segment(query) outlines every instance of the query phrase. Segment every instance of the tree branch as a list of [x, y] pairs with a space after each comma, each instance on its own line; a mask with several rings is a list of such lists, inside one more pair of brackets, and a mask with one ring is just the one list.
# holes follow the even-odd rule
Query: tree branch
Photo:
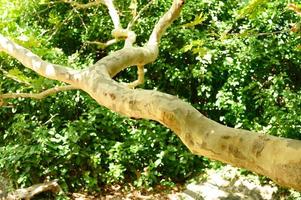
[[151, 35], [148, 42], [150, 44], [154, 44], [158, 45], [160, 39], [165, 32], [166, 29], [171, 25], [173, 21], [177, 19], [180, 14], [181, 10], [182, 7], [185, 1], [183, 0], [174, 0], [172, 5], [170, 9], [161, 17], [159, 21], [155, 26]]
[[61, 81], [72, 84], [76, 83], [76, 79], [80, 79], [80, 77], [76, 76], [79, 72], [79, 71], [59, 65], [53, 64], [45, 61], [27, 49], [18, 45], [12, 41], [6, 38], [2, 35], [0, 33], [0, 52], [3, 51], [13, 57], [20, 61], [26, 67], [31, 69], [41, 75], [47, 78]]
[[68, 86], [60, 86], [49, 89], [46, 90], [40, 93], [33, 94], [31, 93], [14, 93], [0, 94], [0, 101], [1, 99], [16, 98], [30, 98], [37, 99], [39, 100], [44, 98], [50, 95], [55, 94], [59, 92], [71, 90], [78, 89], [80, 88], [70, 85], [66, 85]]
[[144, 66], [142, 65], [138, 65], [137, 68], [137, 72], [138, 76], [137, 80], [133, 81], [133, 82], [125, 84], [128, 86], [126, 87], [128, 87], [132, 89], [133, 89], [139, 85], [144, 83]]
[[[277, 183], [283, 186], [291, 187], [301, 191], [301, 141], [297, 140], [287, 139], [244, 130], [233, 129], [220, 124], [207, 118], [189, 104], [177, 98], [177, 97], [152, 90], [142, 90], [140, 89], [132, 90], [117, 82], [111, 79], [124, 68], [135, 65], [140, 66], [152, 62], [157, 58], [159, 41], [168, 26], [179, 16], [184, 0], [174, 0], [170, 9], [163, 16], [155, 26], [147, 44], [143, 47], [136, 47], [128, 46], [109, 55], [103, 58], [92, 66], [82, 71], [73, 79], [67, 78], [71, 84], [79, 86], [100, 104], [116, 112], [129, 117], [149, 119], [157, 121], [174, 131], [188, 148], [195, 154], [204, 156], [250, 170], [269, 177]], [[52, 66], [47, 68], [47, 64], [44, 68], [32, 62], [32, 53], [27, 50], [8, 41], [8, 40], [0, 36], [0, 49], [4, 49], [4, 51], [22, 61], [26, 65], [43, 75], [54, 79], [66, 81], [65, 75], [72, 75], [73, 71]], [[52, 73], [57, 70], [63, 74], [58, 73]], [[27, 56], [27, 52], [31, 53]], [[34, 61], [36, 57], [34, 54]]]
[[[109, 55], [98, 61], [95, 65], [91, 67], [81, 75], [87, 78], [87, 75], [91, 77], [88, 73], [95, 70], [103, 70], [98, 73], [108, 73], [107, 76], [113, 77], [121, 71], [127, 67], [137, 65], [145, 65], [152, 62], [156, 59], [158, 55], [159, 39], [163, 35], [165, 31], [177, 17], [178, 17], [184, 2], [184, 0], [174, 0], [172, 5], [170, 9], [161, 17], [159, 21], [156, 25], [148, 42], [144, 47], [132, 47], [132, 45], [125, 45], [125, 48], [117, 51]], [[129, 41], [130, 44], [133, 41]]]
[[154, 61], [157, 57], [159, 41], [167, 27], [178, 17], [183, 3], [183, 0], [174, 0], [173, 4], [167, 13], [163, 15], [155, 27], [147, 45], [144, 47], [137, 47], [125, 48], [115, 52], [97, 62], [94, 66], [88, 69], [83, 75], [85, 82], [84, 90], [100, 104], [116, 112], [129, 117], [155, 120], [174, 131], [179, 136], [182, 141], [194, 154], [204, 156], [250, 170], [257, 173], [267, 176], [280, 185], [294, 188], [301, 191], [301, 141], [297, 140], [287, 139], [244, 130], [240, 130], [227, 127], [207, 118], [189, 104], [173, 96], [156, 91], [138, 89], [132, 90], [110, 79], [120, 71], [128, 66], [141, 65]]
[[108, 41], [103, 43], [104, 42], [94, 41], [86, 41], [87, 44], [92, 44], [96, 45], [102, 49], [106, 49], [105, 48], [118, 42], [118, 41], [117, 39], [113, 39]]
[[110, 15], [114, 25], [114, 29], [117, 29], [115, 30], [122, 28], [121, 23], [120, 25], [120, 20], [119, 15], [113, 3], [113, 0], [103, 0], [104, 3], [107, 7], [109, 11], [109, 15]]

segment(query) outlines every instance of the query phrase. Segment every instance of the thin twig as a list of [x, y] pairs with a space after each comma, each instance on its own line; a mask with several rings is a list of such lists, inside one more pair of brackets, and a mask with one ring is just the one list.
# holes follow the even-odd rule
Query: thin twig
[[114, 39], [112, 39], [104, 43], [103, 42], [95, 41], [85, 41], [85, 43], [89, 44], [93, 44], [98, 46], [102, 49], [106, 49], [105, 48], [118, 42], [120, 40]]
[[55, 30], [53, 32], [48, 39], [49, 42], [59, 30], [63, 25], [67, 25], [65, 23], [70, 20], [71, 20], [74, 10], [73, 9], [71, 13], [70, 11], [70, 14], [66, 17], [68, 18], [65, 18], [62, 22], [57, 25]]
[[95, 0], [95, 1], [84, 4], [79, 3], [74, 1], [62, 0], [62, 2], [67, 3], [79, 9], [86, 9], [90, 8], [94, 6], [98, 6], [100, 4], [104, 4], [104, 1], [102, 0]]
[[65, 86], [59, 86], [49, 89], [46, 90], [40, 93], [12, 93], [0, 94], [0, 99], [17, 98], [28, 98], [39, 99], [39, 100], [44, 98], [50, 95], [55, 94], [62, 91], [66, 91], [71, 90], [78, 89], [80, 88], [71, 85], [67, 85]]
[[138, 13], [129, 23], [127, 27], [127, 28], [129, 31], [140, 17], [142, 13], [148, 9], [153, 2], [153, 0], [150, 0]]

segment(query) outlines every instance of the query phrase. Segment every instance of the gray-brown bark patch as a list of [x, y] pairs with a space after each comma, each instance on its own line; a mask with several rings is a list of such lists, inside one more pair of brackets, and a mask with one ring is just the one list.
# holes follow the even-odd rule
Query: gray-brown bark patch
[[263, 150], [266, 144], [266, 141], [267, 143], [270, 139], [265, 136], [259, 136], [258, 139], [255, 140], [252, 146], [252, 153], [254, 153], [257, 159], [260, 155], [261, 155], [261, 153]]
[[117, 99], [116, 98], [116, 95], [112, 93], [109, 93], [110, 98], [113, 100]]
[[261, 155], [261, 153], [263, 150], [265, 146], [265, 142], [261, 140], [255, 140], [252, 146], [252, 153], [254, 153], [257, 159], [260, 155]]
[[176, 117], [175, 117], [173, 112], [163, 111], [161, 114], [161, 119], [163, 123], [164, 124], [166, 125], [178, 134], [179, 134], [181, 129], [180, 128], [180, 124], [177, 122]]
[[138, 103], [134, 100], [130, 100], [129, 103], [129, 107], [134, 110], [137, 110], [137, 106], [136, 103]]
[[246, 158], [236, 146], [232, 145], [230, 145], [228, 151], [229, 149], [229, 153], [233, 155], [234, 157], [240, 159], [244, 159], [242, 160], [246, 159]]
[[230, 139], [230, 136], [222, 136], [222, 140], [223, 139], [227, 140]]

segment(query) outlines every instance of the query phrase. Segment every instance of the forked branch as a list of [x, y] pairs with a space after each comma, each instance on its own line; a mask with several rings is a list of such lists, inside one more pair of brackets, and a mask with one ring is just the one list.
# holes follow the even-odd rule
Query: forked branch
[[114, 52], [103, 58], [92, 66], [84, 70], [79, 74], [73, 75], [74, 71], [47, 63], [47, 64], [29, 51], [0, 36], [0, 49], [20, 60], [23, 64], [44, 76], [54, 79], [69, 82], [73, 85], [79, 86], [101, 105], [106, 107], [113, 111], [129, 117], [149, 119], [157, 121], [174, 131], [188, 148], [195, 154], [204, 156], [237, 166], [242, 167], [267, 176], [284, 186], [291, 187], [301, 191], [301, 141], [275, 137], [258, 133], [230, 128], [211, 120], [203, 115], [189, 104], [174, 96], [163, 93], [153, 90], [131, 90], [118, 83], [111, 78], [127, 67], [136, 65], [141, 66], [154, 61], [158, 55], [159, 41], [165, 31], [179, 15], [184, 2], [184, 0], [174, 0], [172, 6], [163, 16], [155, 26], [147, 44], [143, 47], [136, 47], [130, 46]]

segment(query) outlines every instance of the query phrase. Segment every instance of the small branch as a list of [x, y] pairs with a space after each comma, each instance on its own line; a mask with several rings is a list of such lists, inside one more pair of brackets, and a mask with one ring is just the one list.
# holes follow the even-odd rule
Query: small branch
[[103, 4], [107, 7], [109, 11], [109, 15], [110, 15], [114, 25], [114, 29], [120, 29], [121, 27], [120, 23], [120, 19], [117, 11], [113, 3], [113, 0], [95, 0], [95, 1], [84, 4], [79, 3], [74, 1], [64, 0], [60, 0], [63, 2], [71, 5], [76, 8], [81, 9], [86, 9], [95, 6], [99, 6], [97, 5]]
[[109, 11], [109, 15], [110, 15], [114, 25], [114, 29], [118, 29], [122, 28], [120, 22], [119, 14], [118, 13], [113, 3], [113, 0], [103, 0], [104, 3], [102, 4], [106, 5]]
[[130, 47], [134, 44], [136, 40], [136, 36], [135, 32], [131, 31], [132, 30], [127, 30], [127, 37], [125, 41], [125, 47]]
[[76, 87], [71, 85], [66, 85], [68, 86], [61, 86], [52, 88], [44, 91], [40, 93], [33, 93], [35, 94], [27, 93], [14, 93], [0, 94], [0, 100], [11, 98], [30, 98], [37, 99], [39, 100], [44, 98], [50, 95], [55, 94], [62, 91], [67, 91], [69, 90], [80, 89]]
[[98, 46], [102, 49], [106, 49], [105, 48], [118, 42], [118, 41], [117, 39], [114, 39], [110, 40], [104, 43], [96, 41], [86, 41], [87, 44], [93, 44]]
[[121, 23], [120, 25], [120, 20], [119, 15], [113, 3], [113, 0], [104, 0], [104, 3], [107, 7], [112, 20], [114, 25], [114, 29], [112, 32], [112, 36], [117, 40], [121, 40], [125, 39], [125, 47], [132, 46], [132, 45], [136, 40], [136, 35], [134, 32], [127, 29], [123, 29]]
[[95, 0], [95, 1], [84, 4], [79, 3], [74, 1], [62, 0], [62, 2], [67, 3], [71, 5], [76, 8], [81, 9], [87, 9], [94, 6], [98, 6], [100, 4], [104, 4], [104, 1], [102, 0]]
[[137, 66], [138, 72], [137, 70], [138, 75], [138, 79], [137, 80], [130, 83], [128, 83], [126, 84], [128, 88], [129, 88], [133, 89], [139, 85], [144, 83], [144, 67], [143, 65], [139, 65]]
[[57, 184], [57, 180], [53, 180], [53, 181], [37, 184], [27, 188], [19, 189], [11, 193], [10, 192], [6, 198], [8, 200], [14, 200], [23, 199], [28, 200], [32, 198], [34, 196], [38, 194], [43, 192], [50, 191], [54, 193], [57, 193], [62, 191], [58, 183]]

